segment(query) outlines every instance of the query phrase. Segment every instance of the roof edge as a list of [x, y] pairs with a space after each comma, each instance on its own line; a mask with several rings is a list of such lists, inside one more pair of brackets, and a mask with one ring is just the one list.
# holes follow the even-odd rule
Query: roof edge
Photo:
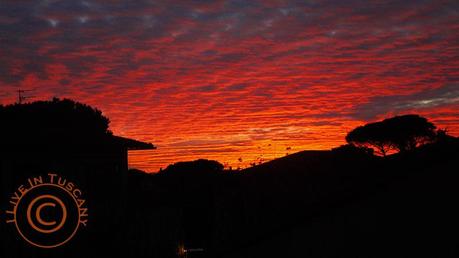
[[147, 150], [156, 149], [156, 146], [155, 146], [151, 143], [139, 141], [137, 140], [119, 136], [113, 136], [120, 144], [126, 147], [127, 147], [128, 150]]

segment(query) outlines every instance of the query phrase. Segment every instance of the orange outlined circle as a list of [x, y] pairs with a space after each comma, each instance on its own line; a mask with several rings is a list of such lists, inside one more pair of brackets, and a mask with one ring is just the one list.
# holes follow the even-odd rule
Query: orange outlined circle
[[[20, 197], [15, 206], [13, 211], [14, 219], [14, 223], [16, 228], [18, 232], [24, 240], [28, 242], [28, 243], [37, 247], [49, 249], [51, 248], [55, 248], [61, 246], [71, 240], [74, 236], [78, 230], [81, 222], [81, 219], [78, 202], [76, 198], [74, 197], [72, 193], [68, 192], [65, 188], [59, 185], [55, 184], [47, 183], [42, 183], [44, 184], [36, 185], [30, 188]], [[61, 242], [53, 245], [44, 245], [38, 244], [34, 242], [25, 236], [25, 235], [21, 230], [17, 222], [17, 208], [19, 205], [24, 196], [33, 189], [37, 188], [47, 186], [57, 187], [63, 190], [68, 194], [70, 195], [74, 202], [78, 211], [77, 221], [75, 229], [73, 231], [68, 238]], [[34, 202], [37, 198], [41, 198], [39, 197], [38, 197], [34, 199]], [[41, 196], [45, 196], [47, 195], [43, 195]], [[65, 224], [65, 220], [61, 220], [64, 221]], [[66, 216], [67, 218], [67, 213]]]
[[[29, 205], [27, 209], [27, 219], [29, 223], [32, 227], [33, 228], [39, 232], [48, 234], [51, 233], [55, 232], [62, 228], [67, 218], [67, 210], [65, 204], [58, 198], [54, 196], [50, 195], [41, 195], [43, 196], [36, 197]], [[47, 198], [55, 200], [60, 206], [62, 208], [63, 214], [61, 221], [57, 227], [47, 230], [42, 229], [37, 226], [36, 225], [31, 217], [31, 211], [34, 204], [38, 201], [45, 198]], [[36, 211], [35, 216], [39, 223], [43, 225], [52, 225], [57, 224], [54, 222], [49, 222], [43, 221], [40, 214], [41, 209], [46, 206], [50, 206], [55, 207], [55, 203], [44, 203], [39, 206]]]

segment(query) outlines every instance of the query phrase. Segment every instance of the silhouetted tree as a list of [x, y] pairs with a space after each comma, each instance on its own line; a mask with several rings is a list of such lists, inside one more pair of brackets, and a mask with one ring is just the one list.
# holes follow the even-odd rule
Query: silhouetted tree
[[448, 130], [446, 129], [439, 129], [437, 130], [436, 141], [441, 143], [442, 142], [453, 141], [457, 140], [457, 138], [452, 136], [448, 134]]
[[49, 144], [73, 141], [78, 144], [83, 141], [90, 142], [113, 134], [109, 130], [109, 119], [102, 115], [101, 111], [90, 106], [68, 99], [62, 99], [55, 98], [50, 101], [38, 101], [30, 103], [20, 104], [15, 104], [4, 106], [0, 106], [0, 122], [1, 120], [0, 135], [1, 139], [7, 142], [24, 143], [40, 142], [42, 144]]
[[166, 169], [162, 170], [161, 174], [162, 173], [189, 173], [187, 174], [193, 173], [197, 173], [222, 172], [224, 168], [222, 164], [217, 161], [204, 159], [197, 159], [199, 160], [183, 162], [178, 162], [168, 166]]
[[379, 122], [369, 123], [363, 126], [360, 126], [349, 132], [346, 137], [346, 141], [351, 144], [358, 146], [372, 147], [376, 149], [379, 154], [385, 156], [389, 151], [394, 150], [401, 152], [405, 152], [413, 149], [419, 146], [435, 140], [437, 135], [435, 126], [425, 118], [418, 115], [405, 115], [401, 116], [396, 116]]

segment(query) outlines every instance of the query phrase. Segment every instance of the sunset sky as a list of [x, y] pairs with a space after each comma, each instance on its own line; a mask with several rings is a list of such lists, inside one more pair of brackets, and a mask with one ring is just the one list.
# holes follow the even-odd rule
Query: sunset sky
[[38, 101], [55, 97], [70, 98], [99, 108], [111, 121], [111, 129], [115, 134], [150, 142], [157, 146], [158, 150], [130, 152], [130, 166], [152, 172], [173, 162], [203, 158], [215, 159], [235, 169], [305, 149], [329, 149], [343, 144], [345, 134], [357, 125], [398, 114], [419, 113], [454, 135], [459, 136], [459, 1], [429, 1], [335, 0], [323, 1], [289, 0], [282, 1], [226, 0], [103, 1], [55, 0], [1, 0], [0, 5], [0, 104], [9, 104], [17, 101], [17, 89], [30, 90], [24, 94]]

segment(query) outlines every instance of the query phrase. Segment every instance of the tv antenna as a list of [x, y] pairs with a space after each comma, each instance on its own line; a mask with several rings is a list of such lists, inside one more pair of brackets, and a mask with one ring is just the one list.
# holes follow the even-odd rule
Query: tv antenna
[[18, 91], [17, 89], [18, 97], [18, 104], [21, 104], [28, 99], [34, 98], [34, 96], [27, 96], [25, 95], [26, 93], [32, 91], [30, 90], [23, 90], [19, 89]]

